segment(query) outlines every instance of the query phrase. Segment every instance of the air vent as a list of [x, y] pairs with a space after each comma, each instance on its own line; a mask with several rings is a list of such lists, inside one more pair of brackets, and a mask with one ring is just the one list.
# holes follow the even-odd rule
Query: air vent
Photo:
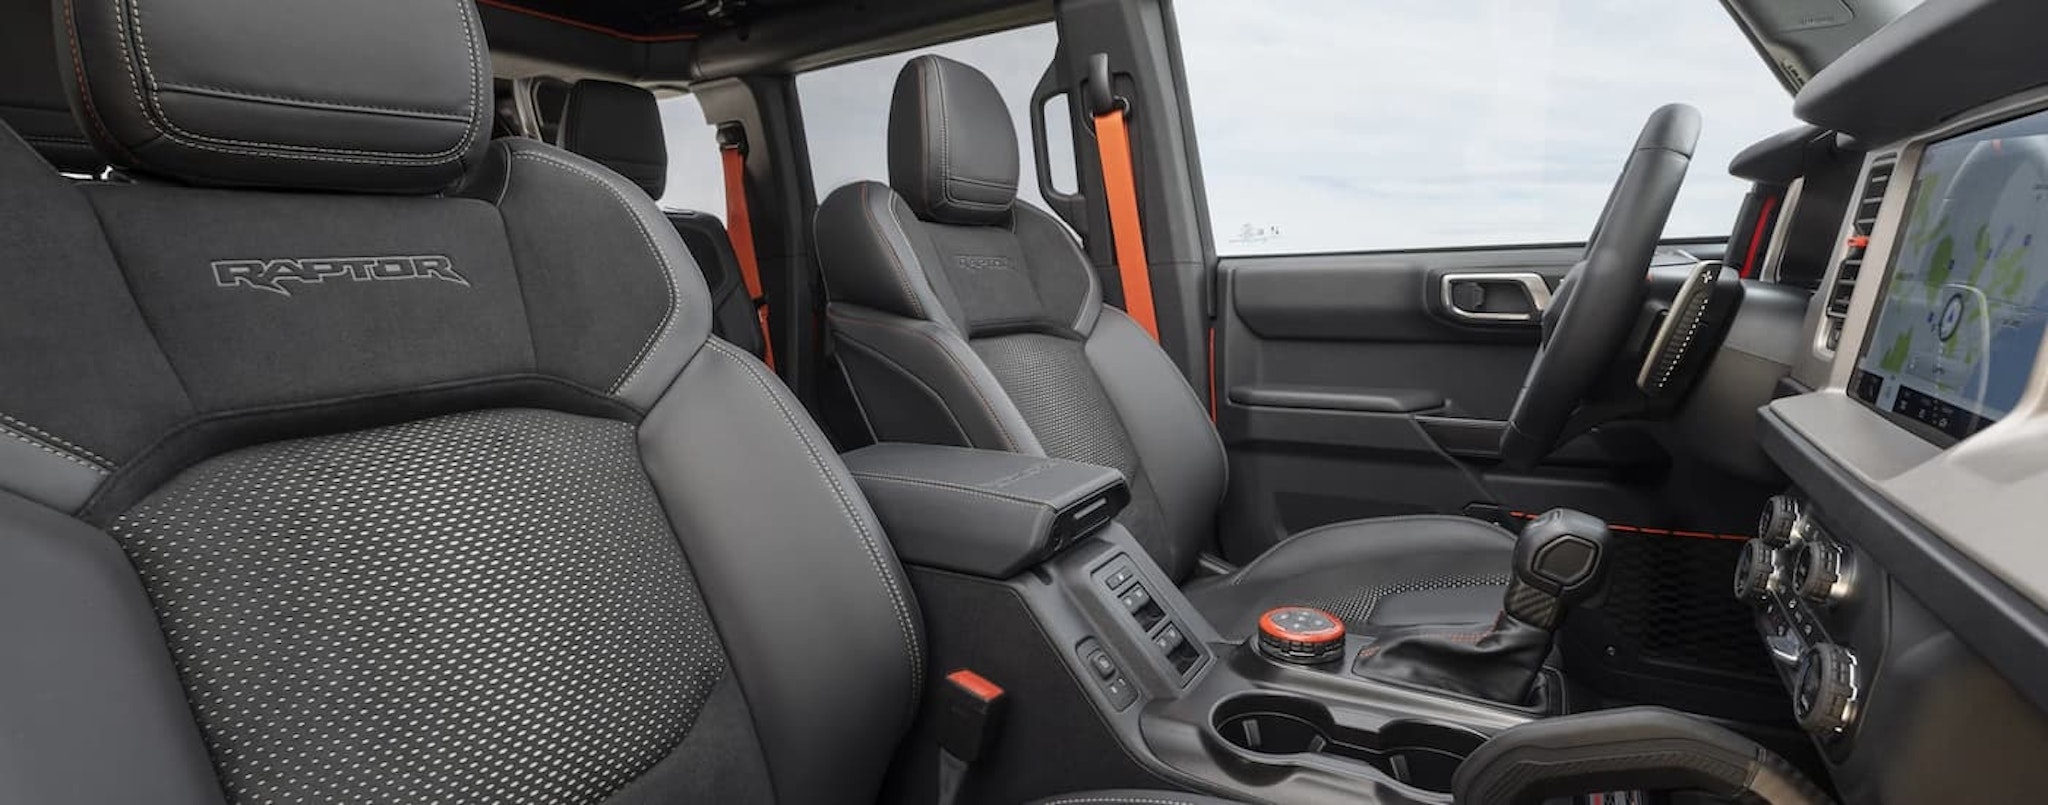
[[1829, 288], [1825, 313], [1826, 317], [1825, 344], [1830, 351], [1838, 348], [1854, 289], [1861, 275], [1868, 246], [1896, 165], [1897, 156], [1884, 156], [1873, 161], [1852, 214], [1853, 218], [1842, 260], [1835, 271], [1833, 285]]

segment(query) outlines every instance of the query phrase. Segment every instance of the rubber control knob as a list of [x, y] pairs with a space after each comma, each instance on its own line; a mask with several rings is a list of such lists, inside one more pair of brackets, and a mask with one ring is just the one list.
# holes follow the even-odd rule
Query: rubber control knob
[[1829, 544], [1808, 541], [1799, 551], [1793, 573], [1795, 592], [1801, 597], [1817, 605], [1826, 606], [1837, 602], [1847, 593], [1842, 580], [1842, 558], [1840, 550]]
[[1776, 574], [1775, 551], [1760, 540], [1750, 540], [1745, 544], [1737, 564], [1733, 587], [1735, 597], [1744, 603], [1760, 606], [1767, 600]]
[[1770, 498], [1759, 520], [1757, 538], [1772, 548], [1782, 547], [1790, 542], [1799, 516], [1797, 502], [1789, 495], [1777, 495]]
[[1300, 665], [1312, 665], [1337, 661], [1344, 656], [1346, 630], [1342, 621], [1326, 611], [1305, 606], [1288, 606], [1269, 610], [1259, 618], [1258, 648], [1263, 655], [1281, 662]]
[[1809, 648], [1799, 657], [1794, 678], [1794, 713], [1797, 723], [1811, 734], [1826, 737], [1842, 733], [1853, 723], [1856, 713], [1858, 694], [1855, 678], [1855, 658], [1847, 648], [1829, 643], [1820, 643]]

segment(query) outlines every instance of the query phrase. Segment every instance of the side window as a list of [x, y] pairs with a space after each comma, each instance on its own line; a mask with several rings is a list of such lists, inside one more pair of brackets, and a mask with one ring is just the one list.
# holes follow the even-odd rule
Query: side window
[[1175, 6], [1216, 250], [1227, 255], [1358, 251], [1585, 241], [1631, 144], [1649, 113], [1661, 104], [1684, 101], [1701, 109], [1706, 128], [1666, 233], [1667, 237], [1725, 236], [1748, 186], [1725, 173], [1740, 148], [1792, 125], [1791, 101], [1721, 4], [1710, 0], [1619, 2], [1615, 0], [1301, 0], [1284, 4], [1284, 13], [1247, 13], [1245, 4], [1223, 0], [1177, 0]]
[[[815, 189], [821, 198], [842, 185], [862, 180], [887, 181], [887, 114], [897, 73], [907, 61], [924, 54], [937, 54], [975, 67], [989, 76], [1010, 108], [1024, 164], [1020, 166], [1019, 199], [1042, 204], [1035, 168], [1031, 166], [1030, 96], [1054, 56], [1058, 41], [1056, 27], [1049, 22], [814, 70], [796, 76]], [[1059, 131], [1065, 119], [1063, 106], [1058, 116], [1048, 115], [1055, 186], [1066, 190], [1074, 187], [1071, 139]]]
[[726, 211], [721, 160], [715, 126], [708, 124], [696, 97], [687, 93], [661, 98], [658, 104], [668, 152], [667, 180], [663, 195], [658, 201], [664, 209], [687, 210], [711, 214], [723, 219]]

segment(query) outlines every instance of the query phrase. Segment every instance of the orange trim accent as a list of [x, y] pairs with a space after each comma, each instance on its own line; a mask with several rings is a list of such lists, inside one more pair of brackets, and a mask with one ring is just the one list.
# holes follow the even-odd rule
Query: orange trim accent
[[747, 295], [756, 308], [762, 339], [764, 360], [772, 370], [775, 365], [767, 304], [760, 275], [745, 185], [745, 154], [736, 146], [721, 147], [721, 156], [727, 212], [726, 228], [738, 263]]
[[[1342, 640], [1346, 633], [1343, 621], [1327, 611], [1311, 607], [1287, 606], [1272, 609], [1262, 614], [1258, 622], [1261, 632], [1276, 639], [1302, 643], [1327, 643]], [[1295, 609], [1310, 609], [1326, 617], [1334, 625], [1328, 628], [1311, 632], [1296, 632], [1287, 630], [1271, 620], [1276, 612]]]
[[1744, 279], [1757, 277], [1758, 268], [1756, 261], [1763, 242], [1766, 229], [1779, 201], [1776, 195], [1766, 197], [1761, 206], [1752, 234], [1740, 275]]
[[1003, 697], [1005, 693], [1004, 689], [971, 670], [961, 669], [950, 673], [945, 677], [949, 682], [984, 702], [992, 702]]
[[600, 34], [627, 41], [639, 43], [660, 43], [695, 40], [700, 36], [691, 32], [656, 35], [634, 34], [572, 18], [557, 15], [513, 4], [504, 0], [476, 0], [478, 5], [486, 6]]
[[[1748, 541], [1751, 537], [1747, 535], [1661, 528], [1626, 524], [1610, 523], [1609, 528], [1616, 532], [1641, 534], [1653, 536], [1662, 536], [1733, 541]], [[1539, 514], [1520, 511], [1509, 511], [1508, 515], [1514, 518], [1524, 520], [1535, 520]]]
[[1106, 196], [1109, 207], [1111, 231], [1123, 292], [1125, 311], [1158, 342], [1159, 334], [1136, 191], [1131, 147], [1125, 112], [1120, 108], [1095, 116], [1095, 128]]
[[1847, 240], [1847, 245], [1851, 248], [1858, 248], [1867, 249], [1870, 241], [1870, 237], [1866, 235], [1851, 235]]

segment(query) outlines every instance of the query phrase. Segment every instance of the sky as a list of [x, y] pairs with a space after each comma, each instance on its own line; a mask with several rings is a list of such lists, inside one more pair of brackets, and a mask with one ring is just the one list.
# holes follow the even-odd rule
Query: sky
[[[1741, 147], [1794, 125], [1790, 98], [1715, 0], [1274, 0], [1262, 6], [1219, 0], [1177, 0], [1176, 7], [1214, 236], [1221, 254], [1299, 253], [1583, 241], [1642, 123], [1656, 106], [1677, 101], [1700, 107], [1706, 124], [1688, 181], [1666, 234], [1673, 237], [1727, 235], [1747, 185], [1726, 175], [1727, 164]], [[1012, 108], [1021, 142], [1029, 144], [1026, 101], [1053, 53], [1055, 31], [1047, 24], [807, 73], [798, 82], [818, 194], [856, 179], [885, 179], [887, 97], [898, 68], [917, 53], [938, 52], [988, 72]], [[672, 143], [670, 205], [721, 211], [715, 146], [694, 102], [685, 98], [663, 104]], [[1054, 161], [1070, 168], [1071, 144], [1060, 137]], [[1027, 169], [1020, 195], [1037, 201], [1037, 182]], [[1070, 169], [1055, 184], [1071, 185]]]

